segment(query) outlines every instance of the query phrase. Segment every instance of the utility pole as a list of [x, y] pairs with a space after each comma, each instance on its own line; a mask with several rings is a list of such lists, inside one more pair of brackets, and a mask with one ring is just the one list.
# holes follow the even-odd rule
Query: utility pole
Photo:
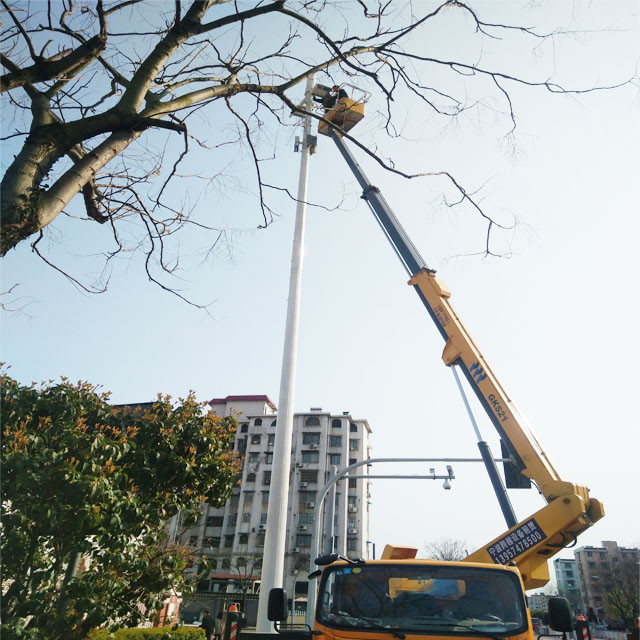
[[[296, 216], [293, 241], [288, 300], [275, 442], [261, 577], [261, 585], [258, 608], [256, 631], [260, 633], [272, 632], [272, 624], [267, 618], [268, 595], [271, 588], [283, 586], [290, 469], [293, 422], [293, 407], [295, 387], [301, 281], [302, 277], [303, 247], [306, 209], [308, 173], [311, 139], [312, 116], [304, 116], [298, 188]], [[303, 104], [307, 110], [311, 110], [314, 76], [308, 76]]]

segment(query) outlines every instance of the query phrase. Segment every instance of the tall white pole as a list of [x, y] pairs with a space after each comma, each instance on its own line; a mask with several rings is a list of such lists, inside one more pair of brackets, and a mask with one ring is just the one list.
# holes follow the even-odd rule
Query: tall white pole
[[[261, 585], [258, 608], [256, 632], [267, 633], [273, 630], [272, 623], [267, 618], [268, 593], [272, 587], [283, 587], [290, 468], [296, 367], [301, 282], [302, 276], [303, 250], [310, 148], [311, 116], [305, 116], [303, 127], [304, 134], [302, 144], [298, 188], [296, 216], [293, 242], [288, 300], [275, 442], [261, 577]], [[311, 109], [314, 79], [311, 75], [307, 80], [304, 104], [307, 109]]]

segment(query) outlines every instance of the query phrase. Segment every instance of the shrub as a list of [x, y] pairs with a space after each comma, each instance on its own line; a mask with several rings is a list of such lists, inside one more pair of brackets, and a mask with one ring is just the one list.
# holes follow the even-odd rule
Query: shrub
[[120, 629], [112, 633], [105, 629], [94, 630], [88, 635], [88, 640], [199, 640], [204, 638], [204, 630], [199, 628], [189, 627], [178, 627], [164, 626], [166, 627]]

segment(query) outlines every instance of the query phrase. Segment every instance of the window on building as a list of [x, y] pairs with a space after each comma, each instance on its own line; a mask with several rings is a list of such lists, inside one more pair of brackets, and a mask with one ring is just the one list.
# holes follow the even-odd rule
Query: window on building
[[332, 428], [338, 428], [338, 429], [342, 427], [342, 421], [339, 419], [333, 419], [331, 424]]
[[210, 569], [216, 569], [217, 567], [217, 560], [215, 559], [208, 559], [208, 563], [210, 567]]
[[195, 547], [197, 544], [198, 540], [198, 536], [197, 535], [195, 536], [190, 536], [189, 539], [188, 545], [191, 546]]
[[357, 433], [358, 430], [357, 425], [353, 424], [355, 423], [350, 423], [350, 433]]
[[304, 534], [298, 533], [296, 536], [296, 542], [295, 546], [301, 548], [311, 548], [311, 538], [312, 538], [311, 534]]
[[356, 528], [356, 522], [355, 518], [348, 518], [347, 528]]
[[319, 463], [319, 451], [302, 451], [302, 463]]
[[262, 424], [262, 419], [260, 418], [256, 418], [254, 422], [254, 425], [257, 426], [261, 426]]
[[317, 483], [318, 471], [316, 470], [311, 470], [303, 469], [301, 472], [301, 476], [300, 478], [301, 482], [310, 483]]
[[319, 426], [320, 424], [320, 419], [316, 416], [308, 416], [305, 420], [305, 426]]
[[347, 551], [356, 551], [357, 549], [357, 538], [353, 537], [347, 537]]
[[262, 494], [262, 505], [268, 505], [269, 499], [269, 495], [270, 495], [268, 491], [263, 491]]
[[223, 524], [223, 516], [208, 516], [206, 522], [206, 526], [221, 527]]
[[350, 458], [349, 461], [349, 465], [352, 465], [356, 463], [357, 461], [357, 459], [355, 458]]
[[234, 534], [228, 534], [224, 536], [224, 546], [225, 548], [229, 548], [233, 546], [234, 536]]
[[235, 514], [230, 514], [227, 521], [227, 525], [230, 527], [235, 527], [237, 523], [237, 514], [233, 513]]
[[351, 488], [357, 488], [357, 479], [353, 479], [351, 477], [348, 481], [348, 487]]
[[575, 581], [573, 580], [568, 580], [567, 582], [567, 586], [572, 588], [575, 587]]
[[268, 445], [270, 446], [274, 445], [275, 439], [275, 434], [268, 434]]
[[231, 567], [231, 559], [229, 558], [223, 558], [222, 561], [222, 569], [230, 569]]
[[210, 588], [210, 581], [208, 580], [202, 580], [197, 582], [197, 592], [200, 593], [208, 593]]
[[250, 522], [251, 516], [250, 512], [245, 512], [242, 517], [242, 521], [246, 523], [246, 522]]
[[304, 433], [302, 443], [306, 445], [313, 444], [320, 445], [320, 433], [316, 433], [312, 432], [313, 433]]
[[255, 434], [251, 436], [251, 444], [260, 444], [261, 440], [261, 436], [257, 434]]
[[211, 547], [215, 548], [219, 548], [221, 540], [221, 538], [219, 537], [213, 537], [212, 540]]
[[208, 536], [203, 539], [203, 547], [207, 547], [209, 548], [214, 547], [214, 538]]
[[270, 426], [272, 427], [276, 427], [277, 423], [277, 420], [274, 420], [272, 421]]
[[256, 478], [256, 474], [254, 473], [248, 473], [246, 479], [247, 482], [255, 482]]
[[253, 463], [257, 463], [259, 458], [259, 456], [258, 452], [250, 452], [248, 458], [248, 462]]
[[260, 524], [266, 524], [267, 520], [267, 512], [261, 512], [260, 519]]
[[312, 513], [300, 513], [298, 519], [298, 523], [301, 525], [313, 525], [314, 521], [314, 514]]
[[271, 484], [271, 471], [264, 471], [263, 474], [263, 480], [262, 484], [267, 486]]
[[349, 442], [349, 450], [351, 451], [355, 451], [359, 450], [360, 443], [360, 439], [350, 439]]
[[272, 464], [273, 462], [273, 452], [266, 452], [265, 460], [266, 464]]
[[300, 503], [304, 506], [308, 503], [315, 503], [317, 491], [299, 491], [299, 499]]
[[259, 533], [256, 537], [256, 546], [259, 547], [264, 547], [265, 534], [263, 533]]
[[338, 435], [330, 435], [329, 438], [329, 447], [341, 447], [342, 445], [342, 436]]
[[254, 493], [253, 491], [248, 491], [244, 493], [244, 504], [246, 505], [250, 505], [253, 503], [253, 499]]
[[596, 567], [596, 563], [594, 562], [590, 562], [589, 561], [588, 566], [590, 569], [594, 569]]
[[248, 424], [244, 423], [246, 424], [241, 424], [240, 428], [240, 432], [243, 433], [247, 433], [248, 431]]
[[603, 560], [604, 559], [606, 558], [606, 552], [599, 552], [599, 559]]
[[334, 465], [340, 466], [341, 462], [341, 454], [337, 453], [333, 453], [329, 454], [329, 464]]
[[591, 558], [592, 556], [593, 558], [593, 552], [589, 551], [587, 551], [587, 557]]

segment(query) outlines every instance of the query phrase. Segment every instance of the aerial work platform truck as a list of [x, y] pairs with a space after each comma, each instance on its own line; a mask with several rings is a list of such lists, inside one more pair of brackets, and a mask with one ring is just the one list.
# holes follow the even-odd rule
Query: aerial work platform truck
[[[448, 640], [453, 639], [532, 640], [534, 635], [530, 614], [526, 603], [525, 590], [543, 586], [549, 581], [548, 560], [561, 550], [575, 544], [577, 536], [604, 516], [603, 505], [589, 494], [587, 487], [562, 480], [450, 303], [451, 292], [423, 259], [377, 187], [371, 184], [345, 143], [344, 137], [364, 116], [365, 102], [343, 97], [321, 116], [318, 132], [332, 139], [362, 188], [362, 194], [409, 275], [409, 281], [445, 342], [442, 358], [446, 366], [462, 373], [500, 436], [504, 456], [510, 461], [505, 464], [506, 488], [525, 488], [534, 483], [546, 501], [545, 507], [520, 521], [516, 519], [488, 445], [481, 440], [478, 444], [507, 524], [507, 531], [457, 563], [416, 558], [417, 549], [387, 546], [380, 560], [364, 560], [331, 554], [315, 559], [319, 582], [316, 602], [307, 604], [315, 610], [313, 627], [306, 630], [285, 629], [279, 624], [287, 618], [285, 591], [273, 588], [269, 602], [269, 617], [281, 633], [298, 638], [322, 637], [326, 640], [383, 640], [388, 638]], [[574, 629], [566, 599], [552, 598], [549, 604], [549, 626], [564, 633]], [[318, 85], [313, 95], [324, 96], [328, 88]]]

